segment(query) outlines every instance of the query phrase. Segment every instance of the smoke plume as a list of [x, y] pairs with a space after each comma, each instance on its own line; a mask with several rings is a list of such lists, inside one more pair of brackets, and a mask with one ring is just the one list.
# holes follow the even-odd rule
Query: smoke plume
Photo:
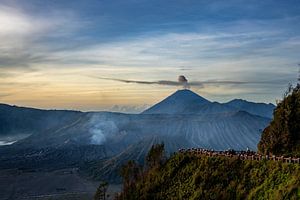
[[184, 89], [189, 89], [190, 87], [188, 83], [188, 81], [185, 76], [181, 75], [178, 77], [178, 82], [181, 83]]
[[[185, 76], [181, 75], [178, 77], [178, 81], [164, 80], [152, 81], [148, 81], [132, 80], [122, 79], [112, 78], [100, 77], [96, 77], [96, 78], [105, 80], [109, 80], [121, 82], [126, 83], [131, 83], [152, 85], [153, 84], [159, 85], [174, 86], [181, 86], [186, 89], [189, 89], [190, 87], [190, 83], [189, 85], [188, 81]], [[203, 85], [203, 84], [199, 82], [198, 84], [198, 82], [193, 85], [195, 86], [202, 87]]]
[[89, 132], [91, 136], [90, 139], [91, 144], [95, 144], [100, 145], [107, 141], [108, 137], [118, 132], [118, 129], [116, 125], [113, 121], [109, 120], [102, 115], [94, 114], [93, 115], [90, 120], [89, 125]]
[[181, 75], [178, 77], [178, 81], [163, 80], [153, 81], [149, 81], [131, 80], [114, 78], [98, 77], [94, 77], [92, 78], [97, 78], [99, 79], [116, 81], [126, 83], [146, 84], [166, 85], [167, 86], [181, 86], [186, 89], [188, 89], [191, 87], [195, 87], [202, 88], [206, 86], [207, 85], [214, 85], [218, 86], [223, 85], [235, 85], [250, 84], [254, 84], [259, 82], [248, 82], [242, 81], [222, 80], [216, 80], [198, 81], [188, 82], [188, 81], [185, 76]]

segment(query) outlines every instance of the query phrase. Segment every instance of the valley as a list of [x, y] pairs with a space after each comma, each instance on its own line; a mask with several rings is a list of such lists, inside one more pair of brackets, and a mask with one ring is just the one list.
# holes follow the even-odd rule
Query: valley
[[[100, 181], [108, 181], [116, 191], [121, 188], [115, 185], [121, 184], [120, 169], [128, 160], [134, 160], [143, 165], [145, 157], [153, 144], [164, 143], [166, 154], [171, 155], [180, 149], [198, 147], [220, 151], [231, 149], [241, 150], [250, 149], [255, 151], [263, 130], [271, 120], [270, 115], [275, 107], [270, 104], [253, 103], [242, 100], [237, 100], [225, 103], [212, 102], [185, 88], [176, 92], [152, 107], [139, 114], [130, 114], [107, 112], [51, 111], [4, 105], [0, 105], [0, 135], [7, 137], [17, 137], [20, 133], [28, 135], [12, 144], [0, 147], [0, 155], [1, 183], [12, 185], [1, 192], [6, 194], [5, 199], [12, 199], [17, 198], [18, 194], [24, 193], [28, 198], [45, 199], [49, 198], [60, 199], [76, 199], [76, 195], [82, 199], [91, 197]], [[35, 185], [44, 185], [43, 188], [32, 187]]]

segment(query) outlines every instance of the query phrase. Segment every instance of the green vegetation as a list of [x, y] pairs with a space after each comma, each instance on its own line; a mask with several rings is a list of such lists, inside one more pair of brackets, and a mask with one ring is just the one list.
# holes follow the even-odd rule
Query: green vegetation
[[163, 163], [165, 157], [164, 154], [164, 145], [163, 143], [161, 144], [156, 144], [152, 146], [146, 157], [146, 161], [148, 166], [151, 168], [153, 168], [159, 166]]
[[136, 161], [129, 160], [127, 164], [122, 167], [121, 171], [121, 175], [123, 178], [123, 190], [125, 194], [129, 193], [133, 193], [136, 188], [135, 189], [135, 184], [138, 179], [142, 176], [142, 168], [138, 166], [139, 165], [134, 162]]
[[102, 182], [97, 189], [97, 190], [94, 196], [94, 200], [105, 200], [106, 198], [106, 194], [108, 186], [108, 183], [106, 182]]
[[300, 167], [299, 165], [270, 161], [258, 161], [240, 160], [234, 158], [199, 156], [178, 153], [174, 155], [164, 164], [159, 167], [151, 168], [145, 171], [133, 181], [131, 187], [125, 190], [115, 199], [122, 199], [131, 200], [138, 199], [142, 200], [151, 199], [300, 199]]
[[264, 154], [282, 155], [289, 156], [300, 156], [300, 86], [299, 84], [294, 88], [290, 86], [287, 92], [286, 92], [282, 101], [278, 103], [277, 107], [274, 112], [273, 120], [267, 128], [263, 132], [261, 140], [258, 146], [259, 151]]

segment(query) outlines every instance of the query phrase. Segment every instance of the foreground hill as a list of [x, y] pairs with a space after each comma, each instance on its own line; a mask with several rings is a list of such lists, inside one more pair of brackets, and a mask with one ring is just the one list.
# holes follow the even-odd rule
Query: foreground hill
[[296, 156], [300, 156], [300, 86], [299, 84], [294, 88], [290, 88], [286, 94], [284, 98], [277, 106], [274, 112], [274, 117], [270, 124], [263, 132], [261, 140], [258, 146], [259, 147], [259, 151], [265, 154], [285, 155]]
[[164, 164], [160, 167], [151, 169], [145, 173], [142, 177], [135, 182], [122, 194], [125, 199], [137, 199], [141, 200], [156, 199], [247, 199], [300, 199], [300, 166], [292, 164], [284, 164], [280, 162], [268, 161], [260, 161], [240, 160], [235, 158], [198, 156], [177, 153], [173, 156]]

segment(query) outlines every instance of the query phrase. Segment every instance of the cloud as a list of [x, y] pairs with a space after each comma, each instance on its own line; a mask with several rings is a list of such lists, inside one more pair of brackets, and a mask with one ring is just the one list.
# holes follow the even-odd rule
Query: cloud
[[[299, 48], [300, 38], [295, 38], [289, 48], [282, 48], [282, 46], [289, 37], [273, 28], [267, 31], [262, 27], [256, 27], [248, 32], [233, 32], [229, 30], [214, 33], [206, 32], [183, 32], [177, 33], [167, 32], [148, 34], [135, 35], [135, 37], [130, 37], [106, 43], [97, 43], [77, 49], [67, 49], [60, 51], [52, 52], [47, 55], [50, 61], [58, 65], [81, 65], [100, 66], [124, 68], [129, 67], [165, 67], [184, 66], [189, 66], [188, 69], [203, 68], [212, 68], [212, 65], [225, 66], [235, 63], [240, 66], [230, 66], [231, 68], [240, 67], [240, 69], [248, 67], [255, 68], [261, 68], [262, 62], [269, 62], [276, 65], [284, 59], [290, 60], [286, 62], [294, 62], [297, 57], [294, 52]], [[237, 26], [236, 24], [231, 24], [231, 28]], [[269, 66], [264, 66], [265, 69]]]
[[145, 110], [151, 106], [152, 105], [144, 104], [142, 105], [115, 105], [109, 108], [107, 108], [107, 110], [113, 112], [130, 113], [139, 113]]
[[[289, 30], [279, 29], [278, 26], [291, 23], [298, 19], [265, 20], [249, 20], [225, 22], [221, 24], [204, 24], [206, 28], [200, 31], [198, 29], [182, 31], [159, 30], [152, 32], [142, 32], [108, 41], [104, 39], [100, 41], [92, 29], [88, 29], [89, 26], [99, 26], [83, 19], [71, 11], [64, 12], [58, 9], [39, 16], [20, 9], [6, 6], [0, 6], [0, 22], [9, 26], [0, 27], [0, 67], [31, 67], [45, 65], [51, 65], [63, 67], [82, 65], [114, 67], [162, 67], [189, 66], [188, 70], [201, 67], [206, 68], [213, 64], [226, 65], [234, 60], [241, 61], [259, 61], [260, 59], [271, 60], [275, 63], [281, 58], [269, 55], [276, 54], [285, 54], [284, 57], [290, 56], [290, 52], [298, 48], [300, 39], [296, 37], [288, 45], [287, 38], [292, 37], [286, 34]], [[283, 51], [278, 47], [285, 42], [290, 48]], [[192, 22], [200, 26], [202, 22]], [[86, 28], [92, 32], [85, 32]], [[82, 37], [78, 35], [85, 33]]]
[[23, 14], [20, 10], [10, 7], [4, 6], [0, 6], [0, 21], [1, 25], [0, 30], [0, 35], [3, 36], [3, 35], [7, 36], [14, 35], [14, 36], [18, 35], [20, 36], [27, 35], [39, 30], [42, 24], [38, 23], [37, 24], [37, 20]]
[[0, 93], [0, 98], [7, 97], [7, 96], [11, 96], [13, 94], [7, 93]]
[[36, 15], [26, 12], [20, 8], [0, 5], [0, 68], [29, 68], [36, 63], [44, 63], [49, 61], [49, 56], [56, 48], [60, 46], [59, 43], [54, 44], [51, 40], [62, 38], [69, 36], [82, 25], [71, 12], [59, 12], [61, 11], [50, 12], [44, 15]]

